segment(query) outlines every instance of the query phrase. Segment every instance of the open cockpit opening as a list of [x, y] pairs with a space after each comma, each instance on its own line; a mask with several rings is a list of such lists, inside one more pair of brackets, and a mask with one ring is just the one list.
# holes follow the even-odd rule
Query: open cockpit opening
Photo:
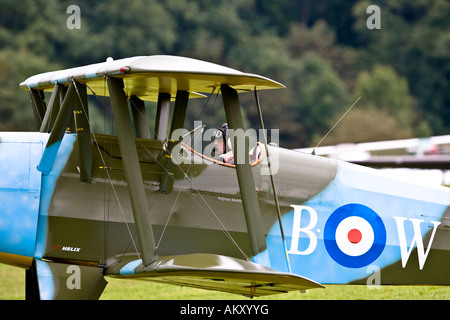
[[[216, 159], [218, 158], [208, 156], [195, 150], [190, 146], [184, 142], [180, 142], [181, 147], [180, 152], [183, 152], [183, 158], [185, 155], [185, 153], [198, 156], [210, 163], [215, 164], [226, 167], [232, 168], [236, 168], [236, 165], [233, 163], [229, 163], [225, 162], [221, 159]], [[257, 142], [253, 148], [250, 151], [248, 156], [250, 165], [253, 167], [259, 164], [263, 159], [265, 155], [264, 150], [260, 142]]]

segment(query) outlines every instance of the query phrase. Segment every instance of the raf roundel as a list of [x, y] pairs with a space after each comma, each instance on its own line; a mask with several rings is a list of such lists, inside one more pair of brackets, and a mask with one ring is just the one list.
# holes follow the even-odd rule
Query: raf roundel
[[351, 268], [359, 268], [368, 265], [378, 258], [384, 249], [386, 242], [386, 230], [382, 220], [378, 214], [368, 207], [361, 204], [348, 204], [338, 208], [331, 214], [324, 227], [324, 238], [326, 249], [333, 260], [343, 266]]

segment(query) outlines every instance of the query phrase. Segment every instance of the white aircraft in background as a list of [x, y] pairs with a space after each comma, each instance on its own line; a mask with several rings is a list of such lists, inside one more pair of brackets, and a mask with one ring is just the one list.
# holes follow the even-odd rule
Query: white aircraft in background
[[450, 173], [446, 171], [450, 170], [450, 135], [442, 135], [423, 138], [417, 138], [374, 142], [358, 143], [347, 143], [331, 146], [327, 146], [312, 148], [305, 148], [293, 149], [296, 151], [324, 156], [376, 168], [382, 168], [402, 177], [409, 180], [419, 180], [424, 183], [437, 184], [450, 184]]

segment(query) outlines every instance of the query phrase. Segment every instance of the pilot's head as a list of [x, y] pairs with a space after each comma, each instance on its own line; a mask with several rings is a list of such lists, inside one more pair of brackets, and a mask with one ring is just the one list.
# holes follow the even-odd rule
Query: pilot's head
[[228, 133], [228, 124], [224, 123], [216, 130], [214, 134], [215, 138], [214, 142], [215, 150], [216, 155], [220, 155], [225, 153], [226, 147], [226, 143], [229, 138]]

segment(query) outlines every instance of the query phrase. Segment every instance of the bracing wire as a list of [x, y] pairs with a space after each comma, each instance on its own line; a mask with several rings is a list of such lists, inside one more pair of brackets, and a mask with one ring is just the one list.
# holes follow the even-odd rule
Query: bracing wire
[[[219, 228], [226, 236], [237, 248], [248, 261], [250, 261], [249, 257], [244, 252], [220, 220], [217, 215], [197, 188], [196, 188], [188, 174], [190, 167], [190, 165], [186, 172], [181, 168], [179, 164], [176, 164], [183, 174], [189, 180], [194, 191], [197, 193], [208, 210], [203, 209], [201, 205], [196, 200], [191, 197], [196, 204], [217, 224]], [[106, 173], [114, 195], [118, 203], [120, 211], [126, 224], [127, 229], [134, 247], [140, 258], [135, 241], [130, 228], [126, 220], [126, 218], [117, 193], [115, 189], [105, 161], [103, 157], [98, 143], [90, 125], [94, 141], [100, 155]], [[167, 220], [157, 245], [156, 248], [158, 248], [160, 244], [165, 231], [172, 216], [181, 191], [181, 188], [178, 192], [176, 199]], [[155, 157], [139, 139], [137, 139], [138, 142], [144, 149], [166, 172], [170, 174], [163, 164]], [[102, 105], [103, 103], [92, 89], [86, 84], [86, 86]], [[87, 113], [82, 101], [81, 103], [87, 118]], [[81, 101], [80, 95], [77, 89], [77, 93]], [[207, 103], [206, 103], [201, 112], [203, 112]], [[171, 174], [170, 176], [175, 180], [175, 178]], [[215, 89], [213, 89], [213, 94]]]
[[286, 243], [283, 225], [282, 220], [280, 207], [279, 205], [277, 192], [272, 170], [272, 160], [270, 157], [267, 138], [263, 119], [262, 112], [258, 95], [258, 92], [255, 86], [254, 92], [258, 114], [263, 135], [264, 142], [266, 151], [266, 154], [268, 161], [269, 174], [273, 193], [279, 226], [285, 253], [287, 267], [289, 272], [291, 272], [291, 268]]
[[334, 129], [341, 121], [347, 115], [360, 99], [361, 97], [361, 96], [357, 98], [357, 99], [347, 110], [332, 127], [324, 136], [319, 142], [314, 149], [313, 148], [312, 154], [315, 154], [315, 150], [324, 140]]
[[[211, 220], [215, 222], [220, 229], [226, 236], [237, 248], [245, 258], [246, 260], [251, 261], [248, 257], [240, 247], [226, 228], [212, 208], [200, 192], [195, 186], [192, 180], [188, 175], [191, 165], [188, 166], [187, 171], [184, 171], [179, 164], [175, 164], [183, 174], [185, 178], [189, 181], [191, 185], [193, 190], [197, 193], [208, 210], [203, 210], [208, 216]], [[165, 167], [147, 148], [139, 139], [137, 141], [150, 156], [161, 166], [163, 170], [168, 173], [170, 177], [176, 181], [174, 176], [170, 174], [170, 173]], [[173, 213], [177, 199], [174, 204], [164, 227], [163, 232], [160, 237], [157, 247], [158, 247], [160, 243], [170, 219]], [[199, 204], [191, 197], [192, 200], [201, 208], [203, 207]], [[204, 106], [202, 112], [205, 108]], [[138, 110], [139, 114], [141, 112]], [[181, 189], [178, 192], [180, 193]], [[178, 198], [178, 193], [177, 198]]]
[[[137, 254], [139, 259], [141, 259], [137, 246], [134, 240], [134, 237], [129, 226], [123, 209], [117, 193], [113, 183], [107, 166], [94, 133], [88, 116], [87, 111], [84, 105], [74, 79], [72, 78], [71, 80], [73, 83], [79, 99], [82, 108], [90, 127], [90, 132], [91, 132], [100, 157], [111, 187], [114, 195], [116, 199], [122, 216], [125, 222], [126, 227], [129, 234], [135, 250]], [[98, 98], [94, 91], [90, 87], [86, 85], [87, 88]]]

